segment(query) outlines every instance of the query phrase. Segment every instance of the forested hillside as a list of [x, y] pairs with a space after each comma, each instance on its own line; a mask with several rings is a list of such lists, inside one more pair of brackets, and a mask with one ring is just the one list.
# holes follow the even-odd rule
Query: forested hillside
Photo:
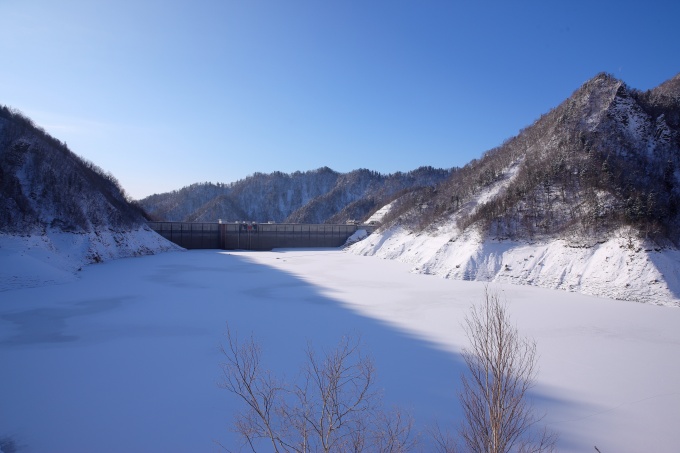
[[114, 177], [70, 151], [64, 143], [52, 137], [19, 112], [0, 105], [0, 291], [13, 288], [27, 287], [71, 280], [84, 265], [116, 258], [150, 254], [179, 249], [148, 228], [143, 210], [134, 203], [130, 202]]
[[289, 174], [275, 172], [270, 174], [256, 173], [242, 180], [228, 184], [199, 183], [168, 193], [153, 195], [138, 202], [154, 219], [174, 221], [203, 221], [214, 222], [220, 219], [227, 221], [249, 220], [261, 222], [270, 221], [300, 223], [343, 223], [348, 219], [362, 220], [401, 191], [424, 187], [431, 187], [444, 180], [451, 174], [452, 170], [423, 167], [410, 172], [385, 175], [370, 170], [362, 169], [343, 174], [324, 167], [316, 170]]
[[680, 189], [678, 182], [680, 163], [680, 75], [647, 92], [635, 90], [608, 74], [599, 74], [581, 87], [568, 99], [514, 137], [457, 171], [433, 190], [410, 193], [401, 200], [386, 220], [418, 229], [454, 220], [461, 231], [473, 226], [496, 238], [529, 239], [549, 237], [587, 237], [605, 239], [622, 226], [632, 227], [644, 237], [677, 242], [679, 229], [678, 216]]
[[50, 228], [68, 232], [90, 232], [99, 229], [127, 230], [140, 227], [145, 221], [143, 211], [129, 200], [113, 175], [105, 172], [94, 164], [84, 160], [70, 151], [64, 143], [52, 137], [19, 112], [0, 105], [0, 231], [15, 233], [40, 233]]
[[457, 171], [438, 186], [407, 192], [381, 211], [383, 227], [368, 239], [352, 246], [352, 252], [395, 259], [411, 264], [414, 271], [459, 279], [535, 285], [608, 297], [680, 307], [680, 218], [680, 75], [647, 92], [635, 90], [608, 74], [599, 74], [575, 91], [571, 97], [513, 137]]

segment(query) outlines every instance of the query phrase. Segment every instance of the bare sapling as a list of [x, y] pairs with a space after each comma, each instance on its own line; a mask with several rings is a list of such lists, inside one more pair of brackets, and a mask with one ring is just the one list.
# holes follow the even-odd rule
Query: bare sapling
[[522, 337], [515, 326], [511, 324], [507, 308], [498, 295], [487, 288], [483, 304], [472, 307], [470, 314], [465, 318], [464, 326], [470, 345], [462, 353], [469, 372], [462, 375], [462, 388], [459, 397], [463, 409], [464, 419], [459, 433], [469, 452], [477, 453], [548, 452], [554, 451], [557, 436], [546, 429], [540, 430], [538, 425], [542, 418], [536, 412], [530, 401], [529, 392], [534, 385], [537, 373], [537, 350], [535, 341]]

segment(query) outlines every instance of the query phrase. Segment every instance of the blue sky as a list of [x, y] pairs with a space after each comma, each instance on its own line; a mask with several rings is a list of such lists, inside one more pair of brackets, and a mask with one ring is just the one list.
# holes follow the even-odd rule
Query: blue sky
[[562, 101], [588, 79], [605, 70], [637, 89], [650, 89], [680, 72], [680, 3], [676, 1], [561, 1], [245, 0], [151, 1], [135, 0], [0, 0], [0, 104], [16, 107], [80, 155], [115, 175], [134, 199], [175, 189], [196, 182], [231, 182], [256, 172], [311, 170], [325, 165], [342, 172], [364, 167], [385, 173], [410, 170], [426, 164], [438, 167], [461, 166], [509, 138]]

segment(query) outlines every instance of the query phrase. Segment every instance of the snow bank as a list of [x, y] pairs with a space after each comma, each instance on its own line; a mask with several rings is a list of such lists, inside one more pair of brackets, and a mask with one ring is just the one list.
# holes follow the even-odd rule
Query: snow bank
[[412, 271], [442, 276], [446, 278], [530, 285], [553, 289], [560, 289], [616, 299], [680, 307], [680, 252], [676, 250], [661, 250], [623, 233], [603, 243], [577, 246], [565, 240], [532, 243], [484, 239], [472, 231], [460, 236], [445, 230], [429, 233], [414, 234], [398, 227], [371, 237], [350, 247], [350, 252], [361, 255], [374, 255], [387, 259], [394, 259], [413, 265]]
[[122, 258], [147, 255], [174, 250], [181, 250], [178, 246], [168, 241], [145, 226], [129, 232], [102, 231], [87, 233], [67, 233], [53, 230], [39, 236], [22, 236], [0, 233], [0, 291], [68, 282], [75, 279], [78, 273], [84, 265]]
[[345, 247], [349, 246], [366, 238], [368, 235], [367, 231], [364, 229], [359, 229], [348, 238], [344, 245]]

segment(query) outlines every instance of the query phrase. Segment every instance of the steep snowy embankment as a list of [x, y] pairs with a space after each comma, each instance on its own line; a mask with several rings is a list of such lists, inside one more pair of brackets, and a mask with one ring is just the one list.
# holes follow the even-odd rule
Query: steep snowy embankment
[[676, 250], [658, 250], [622, 233], [603, 243], [587, 246], [575, 246], [564, 240], [530, 243], [482, 239], [478, 234], [470, 233], [456, 237], [453, 231], [441, 230], [434, 233], [414, 234], [400, 228], [372, 235], [348, 248], [352, 253], [398, 260], [412, 265], [414, 272], [438, 275], [447, 278], [531, 285], [554, 289], [559, 289], [612, 298], [670, 306], [680, 306], [680, 252]]
[[146, 255], [181, 249], [146, 227], [142, 227], [131, 232], [100, 231], [80, 234], [50, 230], [44, 235], [19, 236], [0, 233], [0, 291], [25, 287], [33, 287], [70, 281], [75, 279], [78, 271], [85, 265], [114, 259]]
[[[387, 228], [347, 248], [353, 253], [397, 260], [411, 265], [414, 272], [438, 275], [446, 278], [531, 285], [553, 289], [560, 289], [611, 298], [669, 306], [680, 307], [680, 251], [659, 248], [640, 239], [630, 227], [622, 226], [610, 233], [607, 241], [599, 242], [577, 237], [572, 240], [559, 239], [558, 233], [543, 241], [528, 242], [491, 239], [490, 234], [479, 234], [479, 224], [470, 226], [461, 232], [457, 226], [461, 220], [474, 214], [486, 204], [506, 193], [519, 176], [521, 167], [528, 159], [518, 158], [502, 171], [502, 177], [467, 198], [455, 213], [433, 225], [426, 231], [414, 233], [401, 226]], [[628, 106], [630, 134], [639, 134], [642, 113]], [[559, 218], [559, 210], [567, 208], [554, 203], [552, 212]], [[389, 205], [380, 210], [379, 221], [389, 212]], [[601, 119], [600, 110], [588, 117]]]

